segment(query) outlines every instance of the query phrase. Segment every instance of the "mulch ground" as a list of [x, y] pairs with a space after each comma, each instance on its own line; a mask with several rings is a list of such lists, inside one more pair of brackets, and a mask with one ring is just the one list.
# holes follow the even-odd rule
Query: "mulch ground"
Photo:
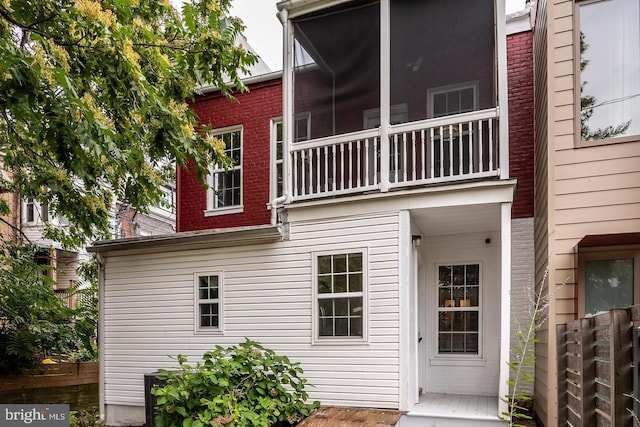
[[351, 408], [321, 407], [310, 416], [298, 424], [297, 427], [394, 427], [403, 413], [398, 411], [388, 410], [369, 409]]

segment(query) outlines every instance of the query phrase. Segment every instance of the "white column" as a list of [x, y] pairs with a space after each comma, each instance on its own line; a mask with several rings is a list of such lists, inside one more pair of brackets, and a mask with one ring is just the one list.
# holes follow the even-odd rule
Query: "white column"
[[496, 0], [496, 14], [497, 18], [496, 29], [497, 61], [497, 65], [498, 74], [497, 79], [498, 85], [497, 90], [498, 96], [499, 118], [499, 127], [498, 131], [499, 145], [500, 179], [509, 179], [509, 140], [508, 117], [508, 88], [506, 27], [505, 0]]
[[398, 262], [399, 268], [398, 282], [399, 304], [399, 410], [408, 411], [415, 403], [417, 394], [413, 388], [417, 389], [416, 382], [418, 372], [415, 370], [417, 353], [416, 348], [417, 336], [416, 324], [411, 324], [414, 320], [416, 297], [412, 291], [413, 274], [412, 269], [413, 264], [412, 260], [413, 254], [411, 238], [411, 225], [409, 211], [404, 210], [399, 212]]
[[390, 157], [389, 136], [390, 114], [390, 0], [381, 0], [380, 5], [380, 62], [380, 131], [381, 153], [380, 190], [385, 193], [389, 188], [389, 161]]
[[287, 196], [289, 202], [292, 196], [291, 192], [293, 180], [291, 166], [291, 158], [290, 147], [294, 137], [293, 114], [293, 108], [294, 74], [293, 70], [294, 66], [294, 38], [293, 27], [288, 17], [287, 9], [280, 11], [280, 18], [283, 24], [283, 119], [283, 195]]
[[[499, 377], [499, 397], [507, 396], [509, 392], [509, 386], [507, 382], [509, 378], [510, 372], [508, 364], [510, 357], [511, 323], [511, 306], [510, 302], [511, 288], [511, 212], [512, 202], [501, 203], [501, 206], [501, 299], [500, 307], [501, 313], [500, 342]], [[501, 414], [508, 411], [507, 403], [499, 399], [498, 413]]]

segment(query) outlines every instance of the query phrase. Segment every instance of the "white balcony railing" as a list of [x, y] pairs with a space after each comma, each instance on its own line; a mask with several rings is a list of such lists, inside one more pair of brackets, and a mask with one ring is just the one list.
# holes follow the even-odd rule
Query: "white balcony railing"
[[[374, 129], [296, 143], [290, 148], [292, 175], [292, 197], [293, 201], [379, 190], [384, 187], [391, 188], [418, 186], [472, 179], [494, 177], [499, 174], [499, 159], [497, 135], [497, 108], [390, 126], [388, 136], [389, 158], [381, 159], [381, 129]], [[389, 165], [389, 181], [385, 187], [381, 185], [381, 165]]]

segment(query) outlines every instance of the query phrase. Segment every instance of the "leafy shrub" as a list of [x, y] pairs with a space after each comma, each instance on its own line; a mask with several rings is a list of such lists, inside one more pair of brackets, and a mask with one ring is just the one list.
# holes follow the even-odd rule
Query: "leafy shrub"
[[298, 363], [293, 363], [285, 356], [280, 356], [256, 342], [247, 339], [244, 343], [226, 348], [219, 346], [203, 355], [203, 362], [191, 367], [184, 355], [177, 356], [180, 370], [160, 370], [159, 379], [166, 381], [166, 386], [151, 390], [157, 399], [156, 426], [200, 427], [205, 425], [267, 427], [284, 420], [294, 424], [309, 415], [310, 411], [319, 406], [319, 402], [307, 403], [308, 395], [304, 390], [307, 380], [300, 376], [303, 372]]
[[50, 276], [53, 268], [49, 266], [38, 265], [35, 257], [40, 249], [33, 245], [19, 245], [4, 241], [0, 247], [0, 274], [0, 374], [20, 374], [36, 365], [42, 359], [51, 357], [59, 359], [94, 360], [98, 357], [95, 345], [98, 315], [97, 294], [97, 274], [82, 276], [90, 280], [91, 287], [84, 289], [73, 289], [77, 296], [78, 308], [74, 310], [66, 306], [64, 302], [54, 294], [53, 287], [56, 283]]

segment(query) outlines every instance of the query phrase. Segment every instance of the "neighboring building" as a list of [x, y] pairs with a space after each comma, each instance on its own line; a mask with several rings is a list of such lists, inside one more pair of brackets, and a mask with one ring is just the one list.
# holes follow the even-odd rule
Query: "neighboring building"
[[152, 206], [145, 212], [140, 212], [127, 203], [123, 201], [116, 203], [114, 219], [114, 238], [128, 238], [142, 236], [150, 236], [163, 235], [175, 233], [176, 229], [176, 190], [174, 185], [166, 185], [162, 187], [163, 193], [163, 197], [160, 203], [156, 206]]
[[[83, 246], [76, 251], [70, 251], [63, 249], [61, 244], [44, 237], [45, 226], [60, 227], [65, 227], [69, 225], [69, 221], [65, 217], [54, 216], [49, 210], [47, 205], [43, 205], [33, 199], [25, 199], [18, 203], [18, 208], [11, 211], [15, 214], [9, 219], [16, 223], [13, 232], [18, 236], [16, 241], [34, 244], [42, 249], [37, 253], [37, 262], [54, 268], [49, 273], [56, 284], [56, 291], [62, 297], [67, 297], [65, 291], [80, 280], [76, 270], [81, 264], [90, 261], [90, 255]], [[150, 207], [146, 213], [137, 212], [126, 203], [118, 202], [114, 205], [112, 217], [114, 235], [115, 239], [143, 236], [155, 236], [175, 233], [175, 188], [167, 185], [164, 189], [165, 196], [162, 203], [158, 206]], [[6, 195], [12, 200], [17, 196], [13, 195]]]
[[[251, 91], [230, 102], [214, 90], [197, 98], [192, 108], [223, 142], [236, 164], [227, 172], [212, 165], [208, 190], [188, 170], [178, 171], [177, 235], [97, 242], [90, 250], [101, 254], [101, 411], [108, 425], [136, 425], [145, 422], [143, 374], [174, 365], [166, 355], [184, 354], [195, 360], [213, 346], [234, 344], [249, 336], [301, 363], [310, 384], [309, 395], [327, 405], [391, 408], [409, 412], [399, 425], [502, 425], [497, 414], [506, 409], [498, 397], [506, 395], [512, 318], [526, 311], [526, 301], [516, 297], [533, 287], [533, 187], [532, 38], [527, 12], [511, 16], [507, 26], [503, 0], [352, 1], [292, 0], [280, 2], [287, 53], [284, 72], [246, 79]], [[474, 407], [467, 412], [434, 413], [434, 405], [443, 399]]]
[[548, 268], [548, 277], [542, 287], [549, 298], [549, 320], [538, 335], [535, 394], [536, 412], [546, 426], [557, 426], [557, 401], [556, 325], [604, 310], [640, 303], [640, 73], [640, 2], [635, 0], [583, 1], [561, 0], [540, 0], [535, 14], [536, 182], [536, 277], [539, 284]]

